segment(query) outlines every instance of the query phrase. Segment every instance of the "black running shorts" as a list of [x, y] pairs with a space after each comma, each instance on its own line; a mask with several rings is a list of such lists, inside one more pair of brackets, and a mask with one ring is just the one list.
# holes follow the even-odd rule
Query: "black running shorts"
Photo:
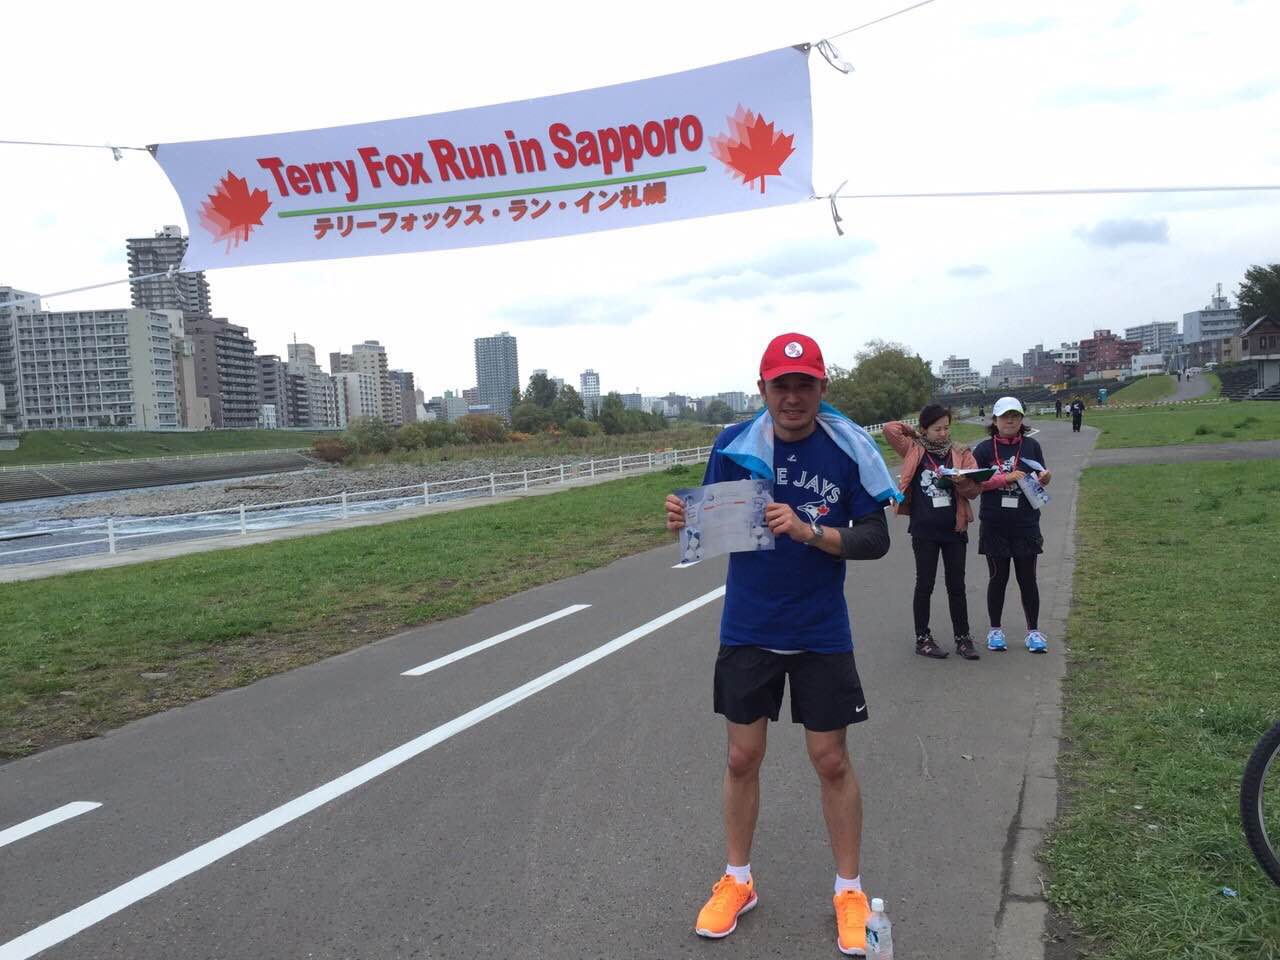
[[867, 719], [867, 707], [852, 653], [827, 654], [810, 652], [779, 654], [754, 646], [720, 645], [714, 676], [714, 710], [733, 723], [750, 724], [764, 716], [776, 722], [779, 718], [785, 684], [789, 677], [792, 720], [815, 732], [833, 731]]

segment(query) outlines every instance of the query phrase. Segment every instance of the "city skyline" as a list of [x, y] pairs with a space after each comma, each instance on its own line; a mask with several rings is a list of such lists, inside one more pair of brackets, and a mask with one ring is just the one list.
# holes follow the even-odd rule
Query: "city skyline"
[[[524, 367], [554, 369], [569, 379], [588, 367], [602, 373], [602, 390], [707, 393], [751, 388], [762, 347], [776, 333], [795, 328], [815, 336], [830, 362], [846, 367], [871, 338], [899, 340], [934, 364], [952, 353], [984, 369], [1035, 341], [1052, 344], [1180, 316], [1203, 305], [1208, 290], [1221, 281], [1231, 294], [1249, 264], [1274, 260], [1277, 193], [839, 201], [844, 237], [837, 237], [827, 201], [576, 238], [436, 253], [210, 271], [215, 314], [249, 328], [263, 350], [279, 354], [297, 329], [323, 353], [362, 338], [352, 328], [370, 326], [403, 368], [431, 391], [468, 387], [473, 338], [506, 328], [521, 339]], [[1280, 109], [1280, 89], [1269, 66], [1276, 8], [1257, 1], [1206, 8], [1092, 1], [1035, 14], [1009, 0], [980, 5], [934, 4], [837, 42], [857, 71], [844, 77], [812, 57], [816, 192], [866, 193], [1194, 184], [1266, 184], [1280, 181], [1280, 131], [1264, 120]], [[510, 69], [480, 70], [469, 52], [443, 45], [427, 64], [394, 57], [374, 76], [313, 75], [310, 51], [328, 40], [323, 27], [269, 8], [253, 9], [255, 23], [296, 39], [248, 74], [200, 74], [137, 99], [135, 74], [118, 63], [154, 63], [156, 51], [183, 45], [177, 25], [158, 15], [124, 31], [106, 10], [88, 10], [73, 35], [59, 30], [55, 10], [29, 6], [13, 12], [15, 36], [59, 35], [74, 72], [48, 72], [40, 49], [19, 43], [9, 54], [13, 73], [43, 77], [31, 94], [10, 104], [10, 126], [22, 139], [135, 144], [228, 137], [457, 109], [655, 76], [829, 35], [894, 9], [877, 1], [863, 9], [821, 2], [780, 11], [748, 3], [729, 21], [713, 6], [682, 11], [682, 31], [657, 47], [644, 36], [620, 36], [606, 56], [588, 41], [600, 27], [590, 6], [565, 7], [564, 56], [549, 57], [527, 38], [547, 35], [537, 11], [518, 9], [488, 50]], [[4, 147], [11, 182], [30, 185], [7, 198], [8, 228], [0, 243], [1, 283], [44, 293], [127, 276], [123, 237], [149, 237], [159, 225], [184, 223], [175, 194], [146, 153]], [[129, 304], [125, 287], [51, 299], [50, 310], [95, 309]], [[433, 11], [433, 29], [464, 36], [484, 23], [478, 10]], [[236, 16], [205, 25], [210, 44], [234, 50]], [[300, 75], [311, 76], [306, 98], [262, 97]]]

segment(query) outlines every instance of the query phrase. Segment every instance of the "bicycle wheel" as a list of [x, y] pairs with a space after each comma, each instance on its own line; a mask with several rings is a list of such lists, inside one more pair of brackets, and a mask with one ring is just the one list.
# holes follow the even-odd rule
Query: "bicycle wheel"
[[1260, 740], [1246, 765], [1241, 785], [1240, 802], [1243, 827], [1249, 845], [1262, 868], [1276, 884], [1280, 886], [1280, 723], [1276, 723]]

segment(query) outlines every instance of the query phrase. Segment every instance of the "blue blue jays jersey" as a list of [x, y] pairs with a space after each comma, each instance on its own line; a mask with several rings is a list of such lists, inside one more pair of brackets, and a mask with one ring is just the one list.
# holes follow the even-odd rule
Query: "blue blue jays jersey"
[[[845, 562], [785, 536], [777, 539], [774, 551], [731, 553], [720, 635], [721, 644], [758, 646], [773, 649], [838, 653], [852, 650], [852, 636], [844, 592]], [[819, 426], [808, 438], [791, 444], [774, 437], [774, 501], [790, 505], [801, 518], [825, 526], [842, 526], [882, 508], [862, 487], [857, 466]], [[735, 423], [716, 438], [703, 484], [749, 478], [748, 472], [720, 452], [748, 425]]]

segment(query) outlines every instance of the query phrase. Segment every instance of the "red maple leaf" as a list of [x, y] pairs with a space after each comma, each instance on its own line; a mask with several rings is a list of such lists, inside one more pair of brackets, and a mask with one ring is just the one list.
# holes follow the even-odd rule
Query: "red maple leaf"
[[729, 171], [754, 189], [757, 179], [761, 193], [765, 191], [765, 176], [781, 174], [781, 167], [794, 151], [794, 135], [775, 132], [774, 123], [765, 121], [763, 115], [757, 115], [739, 105], [735, 115], [728, 118], [730, 129], [729, 135], [712, 138], [711, 149], [713, 155], [723, 163]]
[[263, 226], [262, 217], [271, 205], [266, 192], [260, 189], [250, 191], [246, 181], [228, 170], [226, 176], [219, 182], [218, 187], [202, 204], [199, 216], [200, 222], [212, 235], [215, 242], [226, 240], [228, 252], [242, 241], [248, 241], [253, 226]]

